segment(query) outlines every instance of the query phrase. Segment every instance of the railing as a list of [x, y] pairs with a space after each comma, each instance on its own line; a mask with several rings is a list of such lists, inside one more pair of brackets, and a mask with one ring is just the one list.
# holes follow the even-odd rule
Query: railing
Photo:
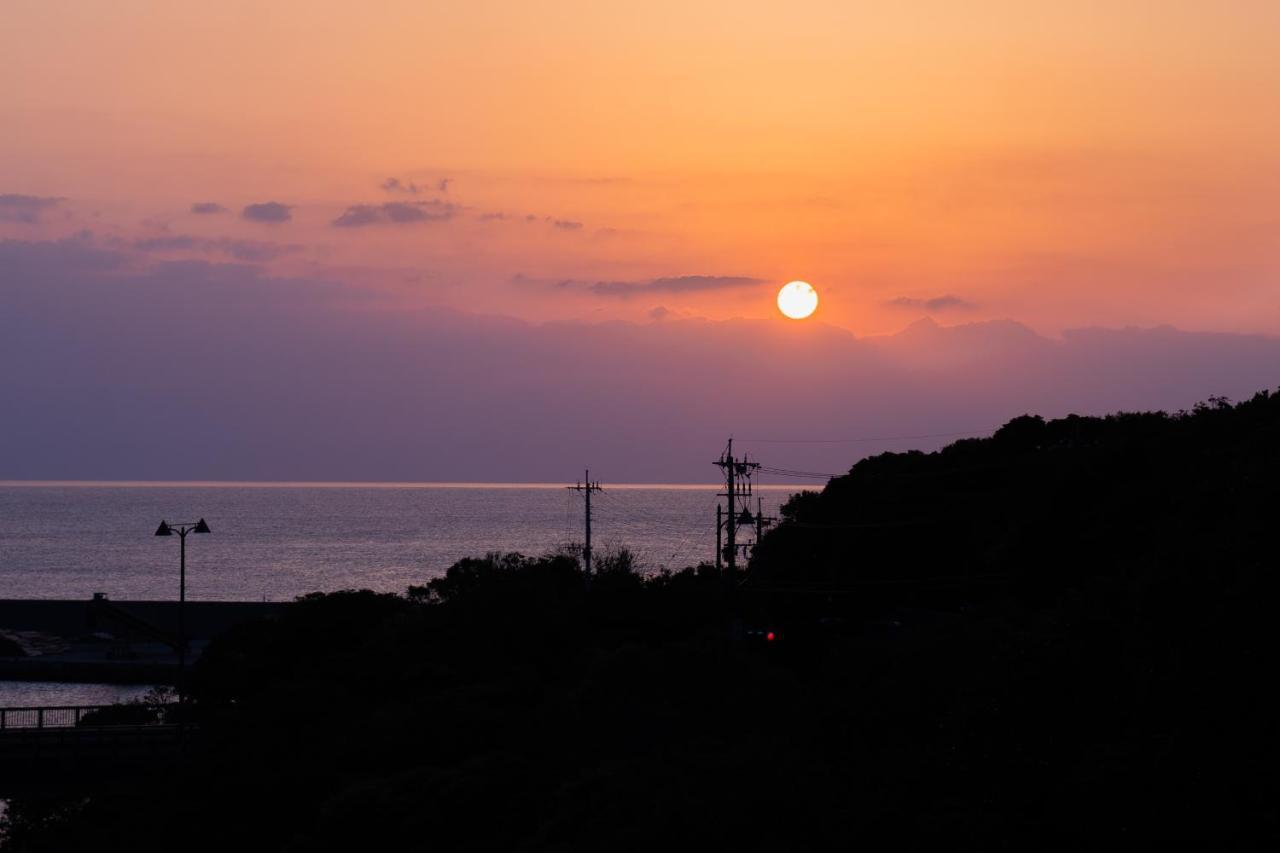
[[[133, 707], [125, 705], [77, 705], [70, 706], [14, 707], [0, 708], [0, 730], [19, 729], [76, 728], [90, 713], [104, 712], [107, 717], [119, 715], [123, 709]], [[115, 722], [100, 722], [90, 721], [91, 725], [100, 726], [123, 725], [138, 726], [140, 721], [134, 719]], [[156, 724], [163, 718], [167, 705], [138, 706], [139, 710], [150, 709], [160, 712]]]

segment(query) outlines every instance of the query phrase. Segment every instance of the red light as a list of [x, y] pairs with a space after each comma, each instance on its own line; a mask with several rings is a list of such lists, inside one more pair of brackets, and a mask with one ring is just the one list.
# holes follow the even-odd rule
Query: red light
[[768, 642], [772, 642], [776, 639], [776, 635], [774, 631], [769, 631], [766, 635], [766, 639]]

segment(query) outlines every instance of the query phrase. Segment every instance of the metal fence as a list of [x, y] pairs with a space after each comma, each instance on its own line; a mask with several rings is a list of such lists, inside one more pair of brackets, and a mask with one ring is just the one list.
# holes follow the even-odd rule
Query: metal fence
[[[77, 705], [71, 706], [16, 707], [0, 708], [0, 730], [21, 729], [71, 728], [81, 726], [139, 725], [140, 720], [120, 717], [133, 706], [109, 705]], [[136, 706], [139, 711], [150, 710], [157, 712], [155, 722], [160, 724], [164, 719], [168, 705]], [[99, 711], [100, 721], [89, 716]]]

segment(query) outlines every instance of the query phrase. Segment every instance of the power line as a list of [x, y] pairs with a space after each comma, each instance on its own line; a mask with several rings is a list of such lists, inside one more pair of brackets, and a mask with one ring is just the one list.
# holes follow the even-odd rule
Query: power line
[[813, 479], [830, 479], [845, 475], [825, 472], [818, 472], [804, 471], [789, 469], [766, 467], [761, 466], [761, 471], [779, 476], [808, 478]]
[[717, 523], [713, 522], [708, 526], [704, 526], [703, 528], [692, 530], [685, 535], [672, 553], [668, 559], [666, 568], [670, 568], [674, 565], [675, 560], [678, 555], [682, 557], [688, 552], [691, 539], [696, 536], [700, 539], [711, 534], [715, 529]]
[[925, 434], [827, 439], [753, 439], [745, 438], [739, 440], [748, 443], [812, 444], [831, 444], [910, 440], [963, 436], [971, 436], [986, 435], [994, 431], [989, 428], [982, 430], [974, 430]]

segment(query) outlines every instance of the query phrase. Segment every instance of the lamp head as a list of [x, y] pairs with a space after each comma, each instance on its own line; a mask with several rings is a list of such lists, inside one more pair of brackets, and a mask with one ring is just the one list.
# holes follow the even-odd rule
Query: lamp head
[[193, 529], [193, 532], [198, 533], [210, 533], [211, 531], [209, 527], [203, 518], [201, 518]]
[[169, 536], [173, 535], [170, 527], [166, 521], [162, 520], [155, 533], [156, 536]]

